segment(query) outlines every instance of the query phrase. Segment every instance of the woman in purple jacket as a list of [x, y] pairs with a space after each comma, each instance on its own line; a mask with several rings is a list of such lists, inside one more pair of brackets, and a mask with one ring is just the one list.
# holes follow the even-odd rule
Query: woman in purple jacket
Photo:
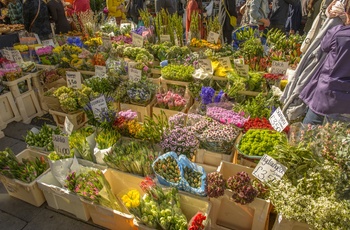
[[350, 114], [350, 43], [350, 4], [348, 4], [344, 16], [346, 17], [344, 25], [339, 25], [331, 28], [321, 42], [321, 50], [327, 54], [323, 64], [303, 90], [300, 95], [300, 97], [307, 105], [309, 109], [304, 119], [303, 123], [306, 124], [318, 125], [322, 124], [325, 116], [345, 114]]

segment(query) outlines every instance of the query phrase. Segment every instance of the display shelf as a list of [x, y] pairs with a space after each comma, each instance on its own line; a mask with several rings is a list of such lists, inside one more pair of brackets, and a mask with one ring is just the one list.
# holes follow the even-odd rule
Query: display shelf
[[[31, 80], [32, 76], [31, 74], [27, 74], [27, 75], [21, 77], [15, 80], [11, 81], [3, 81], [3, 84], [7, 86], [15, 98], [19, 97], [20, 96], [26, 92], [31, 91], [32, 91], [32, 87]], [[22, 84], [24, 81], [23, 87], [20, 87], [19, 84]]]
[[[0, 95], [0, 105], [2, 105], [2, 109], [0, 111], [0, 130], [2, 130], [6, 128], [8, 124], [14, 121], [15, 121], [19, 122], [22, 118], [17, 107], [12, 94], [11, 92], [5, 92], [4, 94]], [[1, 137], [2, 136], [0, 132], [0, 139]]]
[[38, 116], [40, 116], [39, 117], [44, 115], [44, 113], [41, 108], [37, 98], [33, 90], [31, 90], [26, 92], [15, 98], [16, 104], [17, 102], [17, 107], [22, 118], [23, 122], [23, 123], [28, 124], [30, 123], [32, 119]]

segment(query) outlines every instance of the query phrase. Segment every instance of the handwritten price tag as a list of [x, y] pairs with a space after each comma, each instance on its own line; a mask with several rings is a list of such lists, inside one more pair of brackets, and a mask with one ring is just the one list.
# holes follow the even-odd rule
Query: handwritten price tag
[[2, 51], [3, 55], [7, 60], [14, 61], [11, 50], [3, 49]]
[[14, 61], [17, 63], [22, 63], [23, 61], [23, 59], [19, 51], [17, 50], [12, 50], [11, 53], [13, 58], [13, 62]]
[[200, 68], [201, 68], [205, 71], [210, 72], [208, 73], [213, 73], [212, 65], [210, 60], [208, 59], [199, 59], [198, 63], [199, 63]]
[[52, 137], [53, 142], [54, 146], [54, 150], [59, 153], [66, 155], [69, 155], [70, 153], [69, 141], [68, 136], [57, 135], [53, 134]]
[[227, 69], [231, 69], [232, 68], [231, 61], [229, 57], [221, 57], [223, 58], [219, 58], [219, 61], [222, 66]]
[[49, 39], [47, 40], [43, 40], [42, 43], [44, 46], [50, 46], [55, 47], [56, 46], [53, 40], [54, 39]]
[[249, 67], [248, 65], [240, 64], [235, 64], [235, 68], [236, 68], [238, 74], [243, 77], [249, 77], [248, 73], [249, 71]]
[[64, 125], [64, 132], [69, 135], [71, 135], [71, 134], [74, 129], [74, 125], [66, 115]]
[[280, 108], [280, 107], [275, 110], [275, 111], [271, 116], [269, 119], [270, 122], [272, 126], [276, 131], [281, 132], [288, 126], [288, 122], [286, 118]]
[[106, 77], [107, 72], [106, 67], [107, 66], [103, 66], [95, 65], [95, 75], [99, 77]]
[[171, 40], [170, 35], [160, 35], [160, 42], [170, 42]]
[[274, 61], [272, 62], [271, 71], [269, 71], [273, 74], [283, 74], [285, 75], [287, 70], [289, 66], [289, 63], [287, 62], [278, 61]]
[[287, 170], [287, 167], [286, 167], [271, 157], [265, 154], [261, 159], [257, 165], [252, 173], [253, 177], [254, 176], [262, 182], [274, 181], [275, 180], [280, 180], [283, 176]]
[[79, 72], [70, 71], [66, 71], [67, 85], [70, 88], [77, 89], [81, 89], [82, 85], [81, 84], [81, 73]]
[[242, 65], [246, 62], [244, 62], [244, 58], [236, 58], [238, 59], [234, 59], [234, 65]]
[[215, 44], [217, 43], [220, 36], [221, 35], [212, 31], [210, 31], [207, 38], [207, 41], [211, 43], [215, 43]]
[[144, 40], [142, 36], [135, 33], [132, 33], [132, 43], [134, 46], [143, 47], [143, 44]]
[[101, 113], [108, 110], [107, 104], [104, 95], [101, 96], [91, 101], [90, 102], [93, 112], [95, 118], [99, 118], [101, 115]]
[[108, 48], [112, 46], [112, 43], [110, 38], [109, 37], [107, 38], [102, 38], [102, 42], [105, 48], [106, 47]]
[[142, 71], [134, 68], [130, 68], [129, 71], [130, 69], [129, 74], [129, 79], [132, 81], [140, 81], [142, 77]]

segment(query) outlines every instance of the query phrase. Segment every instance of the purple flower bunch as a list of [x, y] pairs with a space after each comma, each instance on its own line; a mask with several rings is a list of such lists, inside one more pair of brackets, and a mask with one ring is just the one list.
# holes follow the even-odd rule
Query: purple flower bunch
[[51, 46], [46, 46], [44, 47], [39, 48], [36, 50], [36, 54], [39, 56], [47, 55], [52, 54], [53, 47]]
[[180, 112], [170, 117], [169, 118], [168, 122], [169, 122], [170, 127], [183, 127], [181, 128], [185, 127], [186, 124], [187, 114]]
[[200, 96], [202, 100], [202, 104], [206, 105], [211, 103], [213, 102], [213, 98], [215, 94], [215, 90], [211, 87], [207, 87], [203, 86], [201, 90], [201, 92]]
[[157, 105], [158, 107], [172, 110], [180, 111], [184, 108], [187, 103], [187, 100], [179, 94], [169, 91], [166, 93], [157, 93], [156, 95], [157, 101]]
[[137, 112], [135, 112], [129, 109], [129, 110], [124, 111], [120, 111], [118, 114], [119, 117], [123, 117], [127, 120], [132, 120], [137, 119], [138, 115], [137, 116]]
[[220, 107], [214, 106], [210, 107], [207, 107], [207, 113], [206, 111], [207, 116], [208, 116], [224, 124], [233, 124], [241, 128], [243, 127], [245, 123], [249, 118], [245, 118], [243, 115], [245, 114], [243, 113], [237, 113], [231, 110], [228, 110]]
[[175, 128], [170, 130], [164, 134], [161, 142], [160, 143], [161, 147], [164, 151], [165, 152], [173, 151], [177, 153], [178, 155], [182, 154], [186, 155], [189, 159], [192, 159], [196, 150], [197, 150], [199, 146], [199, 142], [198, 140], [188, 128], [175, 127]]
[[227, 180], [226, 187], [231, 190], [232, 190], [232, 199], [236, 202], [244, 205], [252, 202], [258, 194], [258, 190], [255, 189], [249, 176], [247, 173], [242, 171], [243, 172], [238, 172], [236, 175], [232, 176]]

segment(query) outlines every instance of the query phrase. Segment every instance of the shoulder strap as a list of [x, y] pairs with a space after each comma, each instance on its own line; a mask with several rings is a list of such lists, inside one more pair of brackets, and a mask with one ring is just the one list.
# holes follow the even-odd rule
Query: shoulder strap
[[41, 0], [39, 0], [39, 3], [37, 12], [34, 18], [31, 23], [29, 28], [29, 32], [31, 32], [31, 30], [40, 12], [41, 6]]
[[231, 16], [225, 4], [224, 0], [222, 0], [222, 3], [228, 16], [231, 18]]

